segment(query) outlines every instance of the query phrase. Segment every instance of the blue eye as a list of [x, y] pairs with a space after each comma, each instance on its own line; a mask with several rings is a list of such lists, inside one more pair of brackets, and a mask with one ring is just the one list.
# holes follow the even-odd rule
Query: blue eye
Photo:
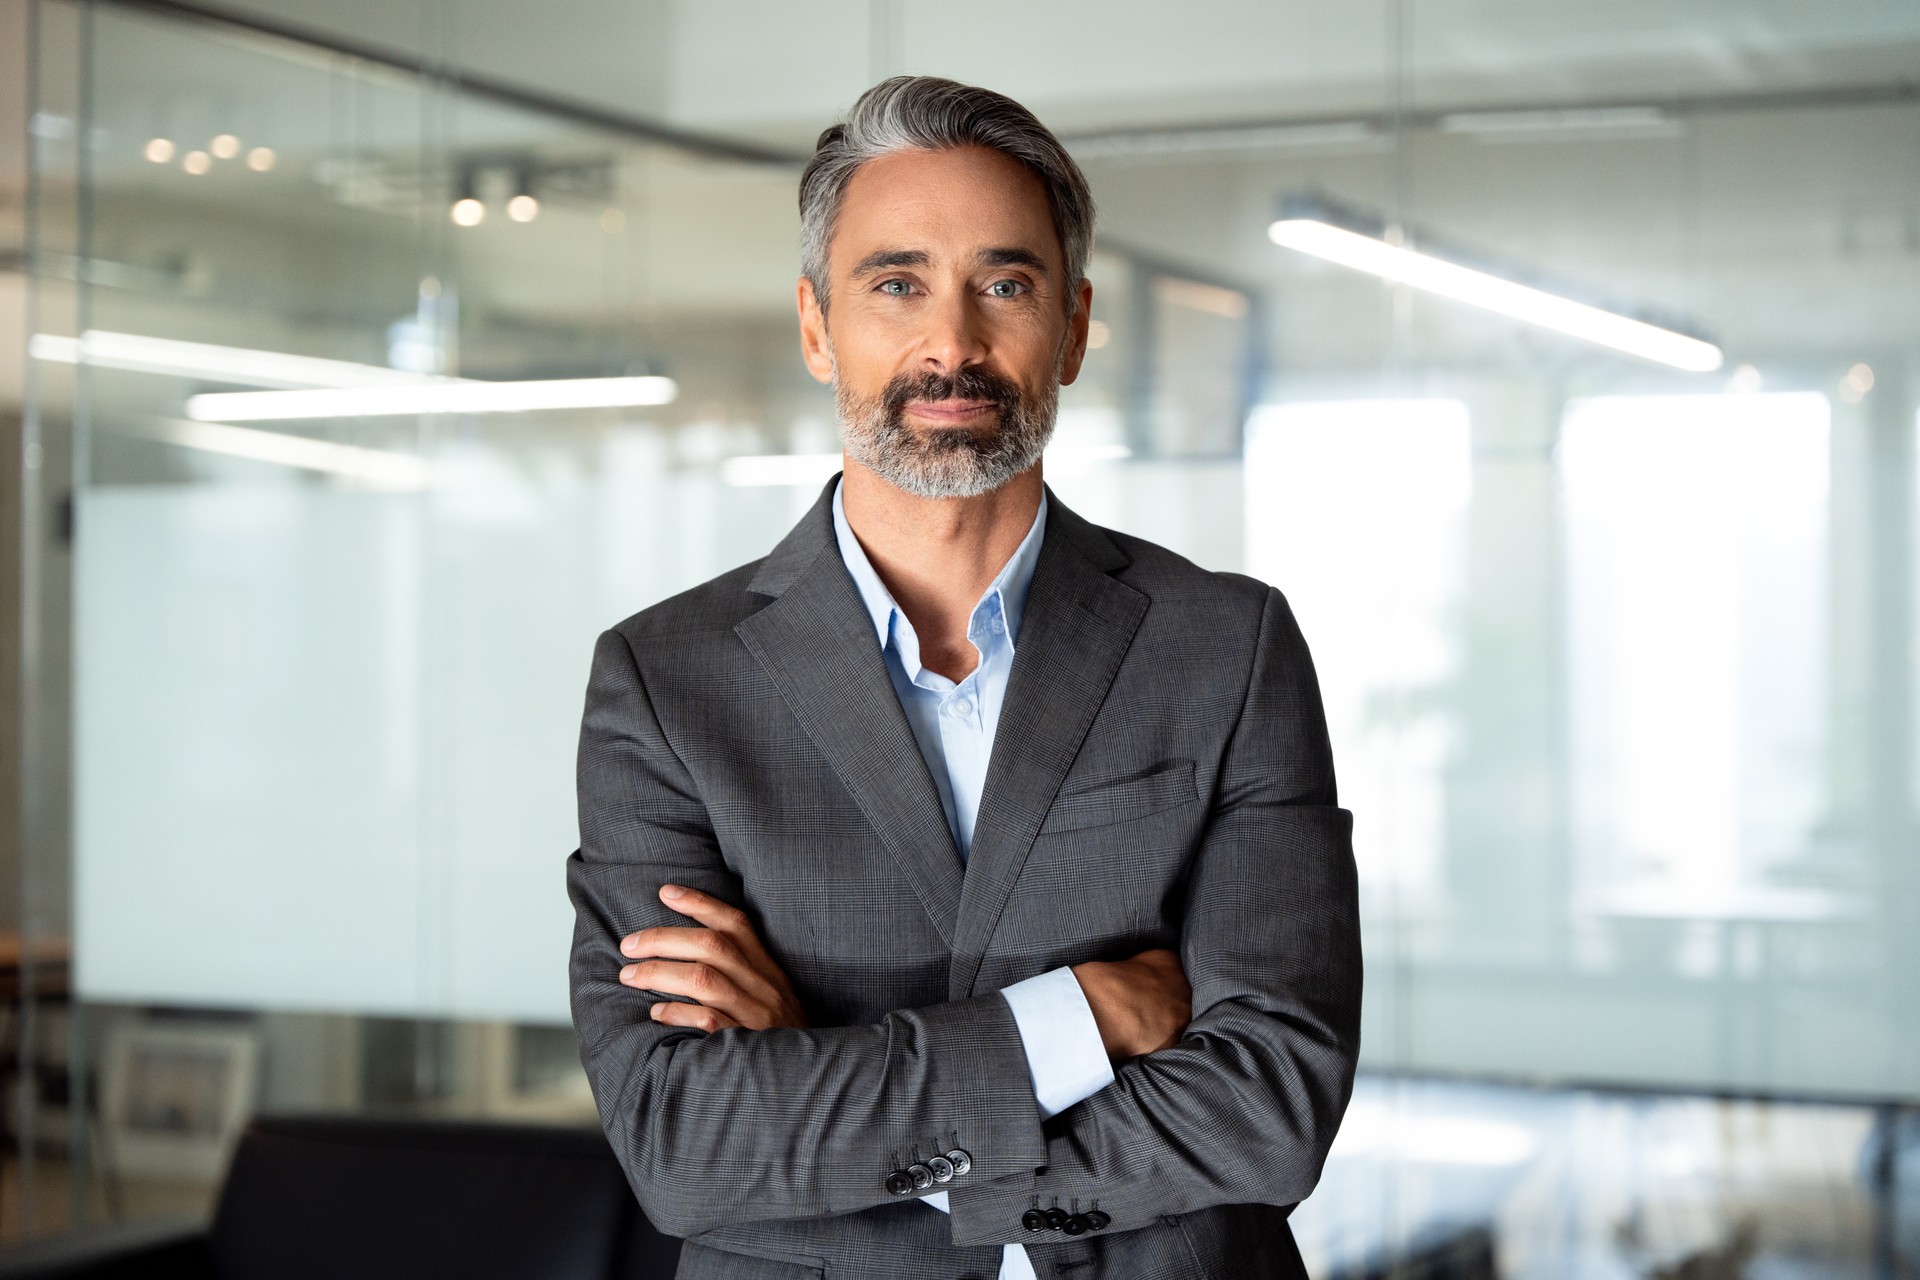
[[883, 282], [880, 286], [881, 290], [890, 296], [901, 297], [906, 296], [912, 291], [909, 283], [903, 280], [894, 279]]
[[1000, 298], [1011, 298], [1017, 296], [1022, 291], [1023, 287], [1020, 282], [1012, 280], [999, 280], [989, 286], [989, 292], [994, 296]]

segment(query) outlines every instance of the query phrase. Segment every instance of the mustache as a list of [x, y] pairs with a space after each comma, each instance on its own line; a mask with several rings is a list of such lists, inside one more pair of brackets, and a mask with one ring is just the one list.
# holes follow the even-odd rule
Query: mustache
[[899, 374], [888, 382], [882, 397], [889, 414], [896, 417], [907, 404], [917, 401], [940, 401], [950, 399], [987, 402], [995, 405], [1003, 417], [1021, 407], [1023, 399], [1020, 389], [1011, 379], [984, 369], [969, 366], [952, 377], [929, 372], [918, 375]]

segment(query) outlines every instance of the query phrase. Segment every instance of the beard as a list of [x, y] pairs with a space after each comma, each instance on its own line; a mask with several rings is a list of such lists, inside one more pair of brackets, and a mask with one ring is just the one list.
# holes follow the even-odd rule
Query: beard
[[[1029, 401], [1013, 381], [989, 371], [969, 366], [952, 378], [936, 374], [897, 375], [872, 399], [860, 397], [838, 381], [834, 393], [848, 456], [902, 491], [928, 499], [967, 498], [994, 490], [1038, 463], [1054, 428], [1058, 401], [1058, 378], [1050, 379], [1046, 390]], [[917, 432], [905, 422], [904, 411], [911, 402], [956, 399], [991, 403], [994, 411], [991, 427], [946, 427]]]

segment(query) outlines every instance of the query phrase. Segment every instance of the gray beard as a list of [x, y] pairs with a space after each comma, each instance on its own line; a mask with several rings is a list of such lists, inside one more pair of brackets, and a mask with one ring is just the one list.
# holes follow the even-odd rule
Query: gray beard
[[903, 409], [888, 406], [885, 395], [862, 401], [836, 381], [836, 405], [848, 456], [892, 485], [915, 496], [932, 499], [967, 498], [993, 491], [1038, 463], [1053, 431], [1057, 414], [1058, 384], [1050, 383], [1043, 397], [998, 411], [998, 421], [989, 433], [966, 428], [944, 428], [919, 435], [905, 423]]

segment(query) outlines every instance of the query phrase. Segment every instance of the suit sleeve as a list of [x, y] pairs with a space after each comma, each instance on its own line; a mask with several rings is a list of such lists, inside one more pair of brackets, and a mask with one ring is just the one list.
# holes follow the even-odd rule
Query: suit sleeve
[[811, 1029], [725, 1030], [709, 1034], [652, 1022], [648, 1008], [662, 996], [620, 985], [620, 939], [639, 928], [690, 923], [658, 901], [664, 883], [685, 883], [745, 908], [739, 884], [725, 863], [694, 778], [665, 738], [625, 637], [609, 631], [598, 642], [586, 700], [578, 762], [580, 849], [568, 859], [567, 885], [577, 918], [569, 966], [571, 1006], [583, 1062], [609, 1140], [648, 1218], [665, 1233], [686, 1236], [744, 1221], [841, 1215], [894, 1201], [885, 1177], [913, 1159], [958, 1145], [971, 1155], [971, 1169], [946, 1189], [1029, 1171], [1046, 1159], [1039, 1113], [1014, 1017], [1000, 993], [889, 1014], [876, 1024]]
[[1181, 957], [1192, 988], [1194, 1016], [1178, 1045], [1121, 1064], [1113, 1084], [1045, 1123], [1046, 1152], [1033, 1168], [951, 1193], [953, 1243], [971, 1245], [1027, 1239], [1019, 1219], [1032, 1204], [1097, 1207], [1111, 1218], [1110, 1232], [1137, 1228], [1164, 1216], [1232, 1203], [1295, 1204], [1312, 1192], [1349, 1097], [1358, 1050], [1362, 968], [1350, 814], [1337, 807], [1331, 756], [1316, 680], [1304, 641], [1281, 594], [1268, 590], [1245, 699], [1224, 755], [1213, 813], [1192, 865], [1181, 938]]

